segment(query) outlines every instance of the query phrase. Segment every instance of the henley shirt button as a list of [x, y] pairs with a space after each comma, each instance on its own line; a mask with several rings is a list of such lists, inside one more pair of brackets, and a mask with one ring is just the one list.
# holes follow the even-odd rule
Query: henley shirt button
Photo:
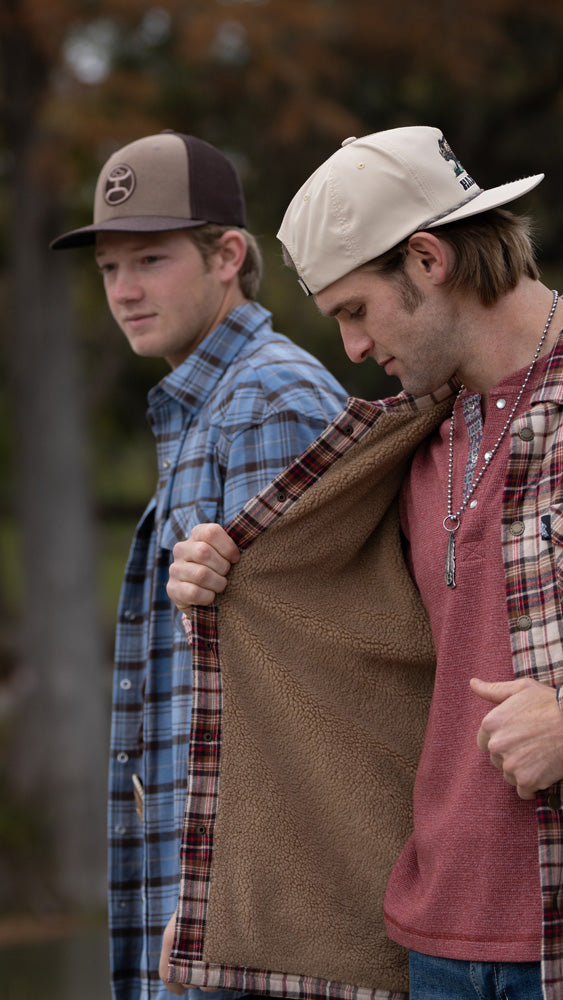
[[525, 441], [529, 441], [533, 440], [534, 436], [534, 432], [532, 428], [526, 426], [522, 428], [519, 432], [519, 437]]
[[516, 621], [516, 625], [519, 630], [523, 631], [531, 629], [532, 625], [532, 620], [530, 616], [526, 615], [523, 615], [518, 617]]
[[496, 402], [496, 407], [500, 410], [504, 409], [506, 406], [506, 400], [503, 398], [499, 398]]
[[509, 529], [511, 533], [516, 536], [519, 536], [523, 534], [525, 530], [524, 522], [517, 520], [511, 524]]
[[117, 756], [117, 761], [122, 764], [123, 764], [127, 763], [129, 759], [129, 755], [127, 753], [122, 751], [123, 752], [118, 753]]
[[132, 683], [130, 679], [126, 678], [125, 678], [120, 681], [120, 688], [124, 690], [130, 690], [132, 686]]
[[547, 797], [548, 806], [554, 810], [558, 810], [561, 806], [561, 798], [559, 792], [550, 792]]

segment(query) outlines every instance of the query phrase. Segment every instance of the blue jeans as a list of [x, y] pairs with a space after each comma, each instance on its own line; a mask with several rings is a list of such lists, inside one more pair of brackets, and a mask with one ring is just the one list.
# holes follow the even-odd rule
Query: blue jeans
[[507, 963], [477, 962], [438, 958], [411, 951], [409, 955], [410, 977], [410, 987], [409, 1000], [542, 1000], [540, 962]]

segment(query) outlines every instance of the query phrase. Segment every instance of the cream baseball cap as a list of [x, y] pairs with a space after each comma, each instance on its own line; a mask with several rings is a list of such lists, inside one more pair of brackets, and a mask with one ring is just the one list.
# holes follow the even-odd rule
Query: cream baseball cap
[[308, 294], [315, 294], [357, 267], [381, 255], [414, 232], [462, 219], [508, 203], [532, 190], [543, 179], [544, 174], [535, 175], [484, 191], [464, 169], [439, 129], [425, 125], [393, 129], [343, 141], [341, 148], [316, 170], [293, 198], [284, 216], [278, 236], [293, 261], [301, 285]]
[[95, 191], [93, 224], [61, 235], [50, 243], [52, 250], [94, 244], [96, 233], [101, 231], [142, 232], [174, 230], [214, 223], [245, 227], [245, 203], [240, 179], [232, 163], [212, 145], [196, 137], [169, 130], [131, 142], [114, 153], [100, 171]]

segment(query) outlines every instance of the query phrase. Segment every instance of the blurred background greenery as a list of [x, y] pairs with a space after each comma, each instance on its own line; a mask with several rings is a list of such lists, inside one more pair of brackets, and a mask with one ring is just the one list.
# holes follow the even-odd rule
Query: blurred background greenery
[[103, 910], [105, 891], [105, 785], [108, 705], [113, 627], [119, 584], [133, 527], [154, 485], [153, 443], [144, 416], [147, 389], [165, 372], [164, 364], [134, 357], [110, 319], [89, 250], [50, 254], [47, 242], [62, 231], [90, 222], [93, 187], [101, 164], [119, 145], [165, 128], [194, 133], [217, 146], [234, 160], [245, 186], [250, 228], [259, 238], [267, 264], [261, 300], [273, 312], [275, 325], [320, 357], [353, 394], [375, 399], [397, 389], [373, 365], [353, 366], [345, 357], [335, 324], [321, 318], [282, 264], [275, 234], [287, 203], [308, 174], [348, 136], [408, 124], [440, 125], [461, 161], [482, 187], [545, 170], [546, 180], [522, 205], [535, 217], [544, 281], [557, 287], [562, 263], [563, 199], [560, 195], [563, 155], [563, 7], [559, 0], [400, 0], [102, 0], [3, 0], [0, 12], [0, 286], [2, 292], [0, 382], [0, 911], [5, 927], [23, 914], [52, 921], [69, 912], [76, 920]]

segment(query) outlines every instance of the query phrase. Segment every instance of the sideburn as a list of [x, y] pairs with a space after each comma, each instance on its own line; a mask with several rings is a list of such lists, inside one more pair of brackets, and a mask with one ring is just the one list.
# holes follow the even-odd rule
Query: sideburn
[[412, 280], [409, 275], [403, 267], [398, 270], [393, 276], [396, 283], [402, 306], [411, 316], [425, 301], [425, 295]]

